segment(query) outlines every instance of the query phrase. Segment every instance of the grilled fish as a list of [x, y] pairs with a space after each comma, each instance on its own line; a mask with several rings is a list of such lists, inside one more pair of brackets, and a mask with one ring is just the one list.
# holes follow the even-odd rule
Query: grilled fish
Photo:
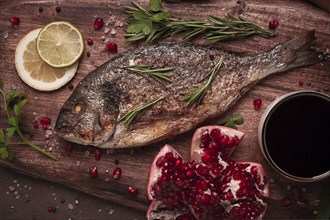
[[[320, 63], [320, 53], [312, 49], [312, 44], [315, 39], [315, 31], [310, 31], [289, 41], [278, 45], [269, 51], [251, 56], [241, 56], [212, 47], [188, 44], [172, 43], [160, 45], [154, 45], [120, 54], [88, 74], [77, 86], [60, 111], [56, 122], [55, 129], [58, 135], [69, 141], [85, 145], [93, 145], [102, 148], [125, 148], [149, 145], [158, 141], [173, 137], [194, 128], [204, 121], [218, 116], [229, 108], [247, 91], [260, 80], [274, 73], [285, 71], [296, 67]], [[144, 77], [122, 67], [131, 65], [147, 65], [160, 68], [174, 68], [169, 74], [173, 83], [160, 83], [152, 78]], [[187, 105], [186, 94], [205, 85], [209, 74], [220, 59], [223, 59], [222, 67], [206, 91], [205, 95], [199, 104]], [[118, 119], [131, 110], [160, 97], [164, 97], [145, 111], [128, 127], [122, 122], [118, 122]]]

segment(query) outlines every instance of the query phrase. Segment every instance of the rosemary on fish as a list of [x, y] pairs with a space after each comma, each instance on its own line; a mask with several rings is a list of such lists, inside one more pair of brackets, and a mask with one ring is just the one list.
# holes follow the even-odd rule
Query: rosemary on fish
[[132, 71], [139, 74], [144, 77], [147, 75], [149, 76], [158, 82], [162, 84], [166, 83], [171, 83], [173, 82], [168, 72], [174, 70], [174, 68], [153, 68], [149, 65], [144, 65], [140, 64], [142, 65], [136, 65], [124, 66], [121, 68]]
[[274, 33], [240, 16], [238, 18], [228, 14], [226, 18], [222, 19], [215, 16], [209, 16], [207, 20], [182, 20], [174, 16], [169, 12], [164, 11], [161, 0], [149, 0], [149, 9], [145, 9], [136, 2], [132, 0], [132, 6], [128, 6], [124, 8], [124, 12], [129, 16], [128, 24], [125, 37], [128, 42], [145, 39], [145, 45], [157, 39], [170, 37], [179, 33], [184, 33], [183, 40], [186, 41], [198, 36], [202, 36], [207, 40], [213, 43], [226, 40], [232, 40], [247, 37], [253, 35], [260, 36], [266, 38], [274, 36]]
[[208, 80], [205, 85], [191, 92], [185, 94], [186, 98], [185, 100], [186, 100], [188, 106], [194, 104], [194, 103], [199, 104], [202, 100], [204, 96], [206, 91], [209, 87], [215, 78], [221, 67], [223, 62], [223, 57], [221, 57], [217, 64], [215, 66], [208, 75], [210, 75]]
[[125, 123], [125, 127], [129, 127], [135, 119], [139, 117], [143, 111], [149, 108], [161, 100], [165, 98], [163, 97], [159, 97], [150, 101], [135, 108], [131, 110], [130, 110], [125, 114], [118, 119], [117, 122], [118, 123], [122, 121]]

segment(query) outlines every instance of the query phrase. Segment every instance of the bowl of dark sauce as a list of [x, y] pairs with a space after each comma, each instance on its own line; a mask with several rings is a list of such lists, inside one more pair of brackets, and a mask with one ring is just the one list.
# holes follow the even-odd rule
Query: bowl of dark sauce
[[269, 163], [273, 168], [284, 176], [290, 179], [303, 182], [308, 182], [317, 181], [325, 178], [330, 177], [330, 97], [322, 93], [311, 91], [299, 91], [286, 94], [278, 98], [267, 107], [260, 121], [258, 133], [259, 145], [264, 156]]

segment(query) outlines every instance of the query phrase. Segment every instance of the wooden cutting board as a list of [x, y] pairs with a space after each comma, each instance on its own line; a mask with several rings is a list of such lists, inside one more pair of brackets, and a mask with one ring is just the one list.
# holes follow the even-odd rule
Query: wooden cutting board
[[[11, 162], [0, 160], [0, 165], [25, 174], [56, 182], [75, 189], [137, 209], [146, 210], [149, 203], [146, 194], [146, 188], [150, 165], [159, 148], [167, 142], [175, 147], [184, 157], [188, 159], [192, 131], [168, 141], [136, 149], [126, 149], [111, 151], [102, 150], [103, 155], [100, 161], [96, 161], [94, 157], [95, 148], [75, 145], [71, 156], [66, 155], [64, 150], [67, 143], [52, 133], [47, 142], [44, 129], [34, 129], [33, 124], [35, 117], [47, 116], [51, 119], [53, 124], [62, 105], [73, 91], [68, 85], [54, 92], [40, 92], [32, 89], [22, 82], [16, 72], [14, 64], [14, 56], [16, 45], [25, 34], [34, 29], [39, 28], [50, 22], [57, 20], [65, 20], [71, 22], [81, 30], [84, 38], [94, 37], [94, 45], [90, 46], [86, 45], [85, 53], [80, 63], [78, 71], [75, 77], [70, 83], [75, 87], [83, 77], [103, 63], [111, 59], [114, 55], [106, 52], [102, 36], [118, 45], [119, 53], [143, 46], [143, 43], [126, 43], [123, 36], [127, 18], [122, 11], [123, 5], [130, 5], [130, 1], [119, 1], [84, 0], [80, 1], [4, 1], [0, 1], [0, 77], [4, 82], [4, 91], [15, 89], [18, 91], [27, 90], [29, 101], [28, 105], [23, 109], [21, 126], [24, 133], [31, 138], [32, 142], [42, 147], [59, 157], [59, 161], [53, 161], [25, 146], [11, 146], [10, 151], [17, 158]], [[205, 123], [212, 124], [234, 113], [240, 113], [245, 117], [245, 123], [238, 128], [247, 134], [240, 146], [233, 155], [233, 159], [237, 161], [254, 161], [263, 164], [271, 179], [269, 205], [266, 218], [312, 218], [318, 194], [330, 186], [329, 179], [314, 183], [296, 183], [282, 177], [271, 168], [264, 159], [260, 152], [257, 140], [257, 133], [259, 120], [264, 110], [276, 97], [292, 91], [307, 89], [329, 94], [330, 82], [330, 62], [297, 69], [269, 77], [260, 82], [237, 103], [218, 119]], [[271, 19], [280, 19], [280, 24], [276, 31], [276, 37], [271, 39], [265, 39], [258, 37], [232, 42], [223, 43], [216, 45], [232, 51], [253, 54], [265, 51], [276, 45], [310, 29], [315, 29], [319, 48], [325, 50], [330, 48], [330, 18], [328, 13], [303, 1], [273, 1], [267, 0], [243, 1], [239, 4], [235, 1], [210, 0], [173, 3], [165, 3], [165, 9], [182, 18], [206, 19], [207, 15], [213, 15], [221, 17], [228, 13], [240, 13], [245, 17], [266, 27]], [[290, 193], [288, 189], [296, 187], [303, 190], [305, 196], [311, 204], [308, 209], [302, 209], [294, 204], [288, 207], [282, 207], [279, 200]], [[109, 24], [108, 28], [116, 30], [116, 35], [105, 34], [103, 30], [94, 30], [93, 23], [96, 16], [102, 17]], [[114, 160], [119, 160], [119, 165], [123, 171], [122, 177], [118, 181], [113, 180], [111, 174], [115, 166]], [[87, 171], [92, 164], [99, 168], [99, 176], [95, 178], [90, 178]], [[17, 29], [13, 28], [7, 20], [14, 16], [19, 16], [21, 23]], [[128, 186], [134, 186], [138, 188], [140, 193], [137, 197], [130, 196], [127, 191]], [[260, 110], [254, 110], [252, 103], [255, 98], [260, 98], [263, 102]], [[1, 112], [1, 127], [5, 127], [5, 118]], [[142, 5], [147, 6], [147, 0], [140, 1]], [[206, 43], [202, 40], [198, 39], [194, 43]], [[299, 86], [299, 80], [303, 80], [305, 85]], [[62, 11], [56, 12], [55, 7], [60, 7]], [[172, 38], [164, 41], [179, 41]], [[42, 12], [38, 12], [40, 7], [44, 8]], [[3, 37], [8, 31], [8, 38]], [[85, 56], [89, 50], [90, 57]]]

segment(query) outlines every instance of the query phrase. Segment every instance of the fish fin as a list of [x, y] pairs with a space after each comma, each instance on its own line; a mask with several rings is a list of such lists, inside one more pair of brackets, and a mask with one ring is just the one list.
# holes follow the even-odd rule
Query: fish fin
[[275, 64], [274, 68], [271, 73], [281, 72], [287, 70], [297, 67], [305, 66], [315, 64], [327, 60], [328, 54], [318, 51], [315, 46], [313, 46], [316, 39], [315, 34], [315, 30], [310, 30], [304, 34], [284, 43], [278, 45], [271, 50], [267, 52], [271, 57], [273, 64]]

